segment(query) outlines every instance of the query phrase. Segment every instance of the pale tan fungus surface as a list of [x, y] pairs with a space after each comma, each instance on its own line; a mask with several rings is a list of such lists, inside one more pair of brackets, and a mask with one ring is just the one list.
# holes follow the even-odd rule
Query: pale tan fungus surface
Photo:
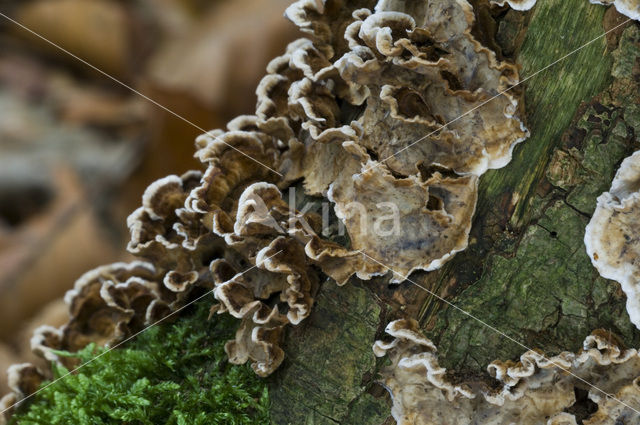
[[[622, 348], [603, 331], [596, 331], [585, 339], [582, 350], [577, 353], [563, 352], [556, 356], [547, 357], [535, 350], [525, 352], [518, 361], [495, 361], [488, 366], [488, 371], [498, 384], [490, 388], [482, 381], [470, 381], [463, 383], [454, 383], [439, 364], [435, 345], [420, 332], [417, 322], [413, 320], [396, 320], [387, 326], [386, 332], [392, 339], [388, 341], [377, 341], [373, 348], [377, 356], [388, 356], [390, 364], [381, 371], [382, 383], [390, 393], [393, 401], [392, 414], [399, 425], [452, 425], [465, 424], [488, 425], [520, 424], [535, 425], [577, 425], [577, 418], [570, 412], [576, 401], [577, 390], [586, 392], [589, 400], [597, 405], [597, 410], [582, 421], [584, 425], [612, 425], [638, 423], [640, 415], [627, 405], [637, 409], [640, 405], [640, 358], [636, 350]], [[607, 397], [587, 382], [616, 398]]]
[[592, 262], [602, 276], [619, 282], [627, 297], [627, 309], [631, 322], [640, 329], [640, 150], [623, 161], [613, 180], [610, 190], [598, 197], [596, 209], [586, 229], [584, 240], [587, 252]]

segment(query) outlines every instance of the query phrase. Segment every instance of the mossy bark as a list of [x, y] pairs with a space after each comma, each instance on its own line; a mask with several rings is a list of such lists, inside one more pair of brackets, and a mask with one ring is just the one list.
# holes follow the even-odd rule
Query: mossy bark
[[[625, 20], [614, 11], [582, 0], [543, 0], [530, 12], [503, 11], [487, 18], [504, 55], [521, 65], [521, 78], [533, 76], [517, 89], [524, 89], [526, 124], [532, 136], [516, 148], [511, 164], [483, 175], [469, 247], [437, 272], [412, 274], [412, 280], [443, 297], [530, 348], [538, 348], [550, 353], [579, 349], [582, 341], [593, 329], [602, 328], [620, 336], [630, 346], [640, 346], [640, 333], [629, 321], [625, 308], [625, 298], [618, 284], [600, 277], [587, 256], [583, 244], [584, 230], [600, 193], [607, 190], [621, 160], [640, 147], [640, 30], [637, 23], [629, 23], [604, 37], [596, 38]], [[342, 289], [327, 281], [322, 287], [310, 320], [288, 333], [285, 366], [270, 380], [273, 424], [390, 424], [388, 396], [375, 385], [375, 374], [382, 361], [374, 359], [371, 346], [389, 320], [407, 315], [419, 319], [426, 334], [438, 344], [441, 363], [461, 379], [474, 376], [487, 378], [486, 365], [495, 359], [518, 359], [524, 348], [447, 305], [409, 282], [388, 286], [382, 277], [369, 282], [351, 282]], [[588, 43], [585, 47], [538, 74], [541, 69]]]

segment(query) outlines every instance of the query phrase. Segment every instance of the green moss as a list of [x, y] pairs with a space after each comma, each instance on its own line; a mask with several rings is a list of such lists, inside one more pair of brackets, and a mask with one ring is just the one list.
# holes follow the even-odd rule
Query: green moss
[[[79, 372], [66, 377], [45, 389], [13, 417], [11, 424], [32, 425], [83, 424], [168, 424], [188, 425], [198, 424], [251, 425], [269, 423], [269, 399], [267, 387], [247, 365], [237, 366], [228, 364], [224, 352], [224, 342], [233, 335], [236, 324], [234, 319], [226, 316], [217, 316], [207, 321], [208, 309], [203, 303], [195, 311], [172, 324], [158, 325], [141, 334], [124, 348], [110, 351], [83, 367]], [[65, 353], [66, 356], [75, 357], [85, 362], [104, 352], [104, 348], [89, 346], [76, 354]], [[62, 376], [68, 371], [61, 367], [55, 367], [55, 377]]]

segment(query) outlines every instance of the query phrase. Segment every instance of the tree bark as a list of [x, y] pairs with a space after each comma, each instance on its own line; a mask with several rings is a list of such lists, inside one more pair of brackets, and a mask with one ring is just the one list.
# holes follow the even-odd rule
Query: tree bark
[[[478, 377], [489, 380], [485, 367], [495, 359], [517, 359], [526, 349], [486, 326], [490, 325], [529, 348], [538, 348], [551, 355], [565, 350], [576, 351], [586, 336], [599, 327], [621, 337], [628, 346], [640, 346], [640, 332], [630, 323], [625, 308], [625, 298], [618, 284], [600, 277], [587, 256], [583, 245], [584, 229], [596, 205], [597, 196], [608, 189], [620, 161], [640, 147], [640, 30], [634, 21], [602, 37], [604, 32], [627, 20], [613, 9], [590, 4], [587, 0], [541, 0], [533, 10], [526, 13], [503, 9], [490, 11], [485, 1], [477, 0], [473, 6], [483, 9], [476, 30], [482, 33], [485, 45], [494, 41], [505, 57], [520, 64], [523, 84], [513, 90], [523, 90], [526, 108], [526, 124], [532, 136], [515, 148], [512, 162], [502, 169], [490, 171], [481, 178], [479, 198], [468, 248], [438, 271], [413, 273], [411, 279], [426, 290], [408, 282], [388, 286], [384, 277], [365, 282], [354, 279], [341, 289], [328, 280], [321, 288], [311, 317], [298, 327], [289, 328], [285, 347], [287, 356], [282, 368], [270, 379], [273, 424], [390, 424], [388, 396], [376, 383], [376, 371], [385, 359], [375, 359], [370, 347], [391, 319], [409, 316], [419, 320], [426, 335], [438, 345], [440, 362], [457, 380]], [[472, 315], [476, 320], [445, 304], [429, 292], [441, 296]], [[567, 55], [571, 54], [548, 68], [544, 68]]]

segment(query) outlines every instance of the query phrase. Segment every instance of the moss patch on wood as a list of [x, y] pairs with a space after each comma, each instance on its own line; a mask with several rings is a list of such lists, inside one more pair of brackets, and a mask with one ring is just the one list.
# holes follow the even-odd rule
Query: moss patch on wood
[[[91, 424], [190, 425], [198, 424], [241, 425], [269, 425], [269, 398], [266, 383], [255, 375], [248, 365], [238, 366], [228, 364], [224, 350], [224, 342], [232, 337], [237, 324], [235, 320], [227, 316], [217, 316], [207, 321], [208, 306], [202, 302], [194, 312], [181, 318], [173, 324], [159, 325], [148, 330], [127, 344], [126, 348], [110, 351], [89, 363], [76, 373], [70, 375], [41, 391], [12, 418], [12, 424], [33, 425]], [[85, 363], [104, 352], [104, 348], [89, 346], [78, 353], [65, 353]], [[56, 377], [65, 375], [68, 371], [61, 367], [54, 367]]]

